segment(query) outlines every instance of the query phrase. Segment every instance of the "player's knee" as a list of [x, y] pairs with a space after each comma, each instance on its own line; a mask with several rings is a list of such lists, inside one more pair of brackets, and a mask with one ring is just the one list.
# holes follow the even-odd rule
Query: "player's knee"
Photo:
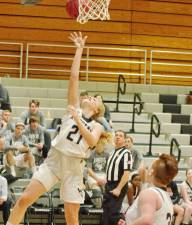
[[33, 202], [33, 196], [29, 194], [24, 192], [23, 194], [18, 200], [17, 204], [21, 207], [26, 207], [30, 206]]

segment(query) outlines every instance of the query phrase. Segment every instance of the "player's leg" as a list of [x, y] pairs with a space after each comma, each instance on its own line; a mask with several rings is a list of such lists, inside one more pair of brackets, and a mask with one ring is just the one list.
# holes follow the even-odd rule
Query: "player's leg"
[[174, 225], [180, 225], [183, 220], [184, 212], [184, 208], [183, 207], [176, 204], [176, 206], [175, 204], [173, 208], [174, 210], [175, 215], [176, 213]]
[[65, 220], [66, 218], [67, 225], [79, 225], [79, 214], [80, 204], [74, 203], [72, 203], [64, 202], [65, 216]]
[[191, 219], [192, 211], [192, 206], [186, 203], [182, 203], [182, 205], [181, 205], [184, 209], [183, 224], [188, 224]]
[[27, 187], [22, 195], [18, 200], [11, 213], [8, 222], [8, 224], [12, 225], [18, 225], [22, 220], [24, 216], [26, 209], [33, 203], [44, 193], [47, 191], [43, 184], [39, 181], [35, 179], [32, 179], [30, 183]]
[[12, 211], [8, 221], [8, 225], [18, 225], [22, 220], [24, 216], [26, 209], [33, 203], [44, 193], [47, 191], [56, 184], [59, 180], [48, 166], [45, 163], [40, 166], [38, 171], [34, 174], [33, 178], [27, 187], [22, 195], [18, 200]]
[[60, 196], [64, 201], [65, 218], [66, 218], [67, 225], [79, 225], [79, 214], [80, 204], [84, 203], [84, 197], [85, 197], [83, 181], [83, 174], [84, 162], [80, 159], [63, 155], [62, 158], [62, 169], [63, 173], [62, 176], [61, 189]]

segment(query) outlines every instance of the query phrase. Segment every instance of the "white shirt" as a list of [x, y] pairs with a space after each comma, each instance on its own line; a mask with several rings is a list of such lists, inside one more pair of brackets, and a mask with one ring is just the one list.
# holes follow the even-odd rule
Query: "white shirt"
[[[159, 188], [155, 187], [150, 187], [149, 189], [155, 192], [161, 200], [162, 204], [161, 208], [155, 212], [155, 220], [154, 225], [170, 225], [172, 220], [173, 214], [173, 206], [170, 198], [168, 193]], [[134, 220], [135, 220], [140, 216], [139, 207], [139, 196], [134, 202], [133, 204], [128, 210], [125, 217], [126, 219], [126, 225], [128, 225], [132, 224]]]
[[6, 178], [5, 178], [0, 175], [0, 197], [4, 199], [6, 202], [8, 195], [8, 186]]
[[[52, 146], [64, 154], [68, 156], [80, 158], [87, 158], [87, 156], [89, 152], [89, 146], [80, 133], [77, 125], [70, 114], [66, 113], [63, 118], [61, 126], [60, 131], [57, 136], [56, 136], [52, 142]], [[82, 112], [79, 108], [78, 113], [78, 114], [81, 120], [87, 128], [88, 128], [91, 132], [93, 128], [93, 124], [96, 122], [93, 120], [87, 120], [82, 116]]]

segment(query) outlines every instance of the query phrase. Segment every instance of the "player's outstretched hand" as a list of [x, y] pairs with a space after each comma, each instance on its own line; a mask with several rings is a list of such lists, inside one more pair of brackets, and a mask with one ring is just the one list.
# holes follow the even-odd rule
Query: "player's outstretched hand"
[[88, 36], [85, 36], [83, 37], [81, 32], [76, 33], [78, 32], [74, 32], [70, 34], [69, 39], [72, 40], [77, 48], [83, 48], [85, 44], [87, 37]]

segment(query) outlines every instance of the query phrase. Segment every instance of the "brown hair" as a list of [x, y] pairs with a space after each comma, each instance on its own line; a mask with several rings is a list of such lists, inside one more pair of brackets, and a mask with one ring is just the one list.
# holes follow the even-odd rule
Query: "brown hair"
[[39, 119], [37, 117], [33, 116], [31, 116], [29, 120], [29, 124], [34, 123], [32, 122], [36, 122], [39, 123]]
[[86, 96], [88, 96], [88, 92], [86, 91], [82, 91], [80, 94], [81, 97]]
[[97, 96], [101, 97], [101, 98], [103, 102], [103, 96], [100, 94], [98, 93], [93, 96], [95, 97], [99, 97]]
[[152, 167], [154, 171], [154, 173], [153, 173], [156, 180], [165, 185], [166, 185], [171, 182], [173, 178], [177, 175], [178, 171], [178, 163], [174, 156], [172, 156], [167, 154], [163, 154], [159, 156], [159, 157], [154, 163]]
[[30, 108], [31, 104], [35, 104], [38, 108], [40, 106], [40, 102], [37, 100], [33, 99], [29, 101], [29, 106]]

